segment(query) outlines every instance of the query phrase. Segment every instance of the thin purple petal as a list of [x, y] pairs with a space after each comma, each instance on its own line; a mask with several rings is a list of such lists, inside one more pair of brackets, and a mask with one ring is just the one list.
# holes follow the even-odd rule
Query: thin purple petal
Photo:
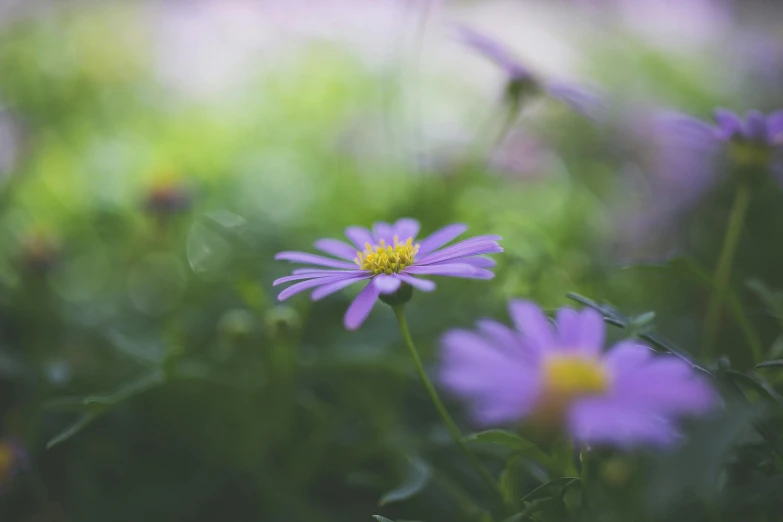
[[471, 47], [502, 68], [509, 77], [513, 80], [519, 80], [532, 79], [532, 75], [530, 71], [522, 65], [510, 50], [495, 40], [475, 30], [461, 26], [457, 27], [459, 38], [462, 42]]
[[322, 286], [313, 291], [310, 298], [314, 301], [319, 300], [359, 281], [367, 279], [371, 277], [370, 275], [363, 275], [333, 282]]
[[364, 322], [369, 315], [380, 294], [379, 290], [371, 281], [357, 296], [348, 308], [344, 317], [344, 326], [349, 330], [355, 330]]
[[309, 275], [313, 276], [322, 275], [334, 275], [347, 274], [370, 273], [366, 271], [360, 270], [355, 264], [353, 270], [329, 269], [301, 268], [292, 270], [292, 274], [297, 275]]
[[654, 351], [647, 346], [633, 341], [621, 341], [613, 346], [603, 358], [603, 360], [611, 372], [616, 375], [620, 375], [624, 373], [632, 370], [645, 363], [654, 355]]
[[594, 310], [588, 308], [581, 311], [561, 307], [556, 316], [557, 327], [560, 338], [560, 346], [564, 349], [584, 352], [594, 354], [599, 353], [603, 347], [605, 335], [605, 324], [600, 314]]
[[464, 258], [460, 260], [460, 263], [468, 264], [477, 268], [494, 268], [497, 264], [495, 261], [489, 258], [481, 257], [472, 257], [470, 258]]
[[651, 412], [642, 411], [610, 399], [595, 397], [580, 400], [573, 404], [569, 412], [567, 422], [569, 430], [578, 442], [592, 444], [610, 444], [625, 447], [632, 447], [640, 444], [660, 446], [670, 445], [679, 439], [679, 433], [668, 418]]
[[760, 142], [767, 142], [767, 135], [766, 120], [763, 114], [759, 111], [754, 110], [746, 113], [744, 129], [745, 137], [750, 140]]
[[421, 266], [416, 265], [405, 268], [403, 273], [413, 274], [450, 276], [455, 277], [466, 277], [468, 278], [475, 277], [479, 269], [466, 264], [458, 263], [452, 264], [444, 264]]
[[376, 244], [383, 240], [387, 244], [393, 244], [394, 228], [389, 223], [383, 222], [377, 222], [373, 227], [373, 235], [374, 243]]
[[272, 286], [277, 286], [284, 283], [294, 281], [306, 279], [315, 279], [327, 277], [332, 277], [344, 275], [346, 276], [353, 275], [362, 275], [365, 273], [361, 271], [344, 271], [335, 270], [331, 271], [322, 271], [322, 273], [310, 273], [296, 274], [279, 278], [274, 281]]
[[419, 222], [410, 218], [403, 218], [396, 221], [393, 226], [394, 235], [398, 237], [399, 241], [404, 242], [408, 239], [413, 239], [414, 241], [419, 232], [420, 226]]
[[405, 283], [417, 289], [425, 292], [429, 292], [434, 290], [437, 285], [433, 282], [428, 280], [417, 278], [407, 274], [403, 273], [399, 273], [394, 275]]
[[551, 323], [539, 306], [532, 302], [519, 300], [512, 300], [509, 304], [509, 313], [516, 328], [522, 334], [524, 343], [534, 353], [542, 353], [552, 349], [555, 344], [555, 338]]
[[[496, 240], [485, 239], [479, 240], [467, 240], [431, 253], [416, 261], [417, 265], [431, 264], [458, 258], [469, 256], [482, 255], [503, 252], [503, 248], [498, 245]], [[486, 236], [489, 237], [498, 237], [496, 236]]]
[[308, 253], [291, 251], [287, 251], [285, 252], [281, 252], [275, 255], [275, 260], [285, 260], [299, 263], [336, 268], [352, 269], [356, 269], [357, 265], [354, 263], [349, 263], [328, 258]]
[[314, 287], [321, 286], [335, 282], [345, 280], [347, 276], [336, 276], [331, 278], [327, 277], [313, 279], [294, 284], [281, 292], [278, 296], [278, 300], [282, 301], [296, 294]]
[[601, 97], [595, 93], [586, 88], [555, 82], [549, 82], [545, 88], [550, 96], [566, 103], [578, 112], [593, 119], [599, 119], [603, 108]]
[[420, 247], [419, 251], [419, 255], [423, 255], [433, 251], [452, 241], [464, 233], [468, 229], [467, 225], [461, 224], [452, 224], [438, 230], [419, 242]]
[[718, 126], [718, 137], [723, 140], [730, 140], [742, 131], [742, 122], [738, 115], [731, 111], [721, 108], [717, 108], [714, 113], [714, 116]]
[[355, 226], [346, 227], [345, 236], [352, 241], [359, 251], [365, 251], [365, 244], [372, 244], [374, 243], [372, 235], [366, 228]]
[[314, 243], [315, 248], [325, 253], [350, 261], [357, 257], [357, 249], [350, 245], [342, 241], [334, 239], [320, 239]]
[[372, 282], [381, 294], [391, 294], [397, 291], [401, 285], [401, 281], [397, 278], [391, 275], [381, 274], [373, 278]]
[[779, 146], [783, 145], [783, 111], [775, 111], [767, 116], [766, 120], [768, 137], [767, 137], [770, 144]]

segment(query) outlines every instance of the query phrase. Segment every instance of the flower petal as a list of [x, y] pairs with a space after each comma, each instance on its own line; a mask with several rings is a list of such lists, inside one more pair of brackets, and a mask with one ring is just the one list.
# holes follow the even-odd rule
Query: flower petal
[[442, 264], [422, 266], [414, 265], [404, 269], [404, 273], [413, 274], [426, 274], [457, 277], [475, 277], [479, 269], [466, 264], [458, 263], [452, 264]]
[[512, 79], [516, 80], [533, 79], [530, 71], [525, 67], [522, 64], [510, 50], [497, 41], [473, 29], [462, 26], [457, 26], [458, 36], [461, 41], [483, 55], [490, 60], [503, 69], [506, 74]]
[[[478, 240], [470, 239], [431, 253], [416, 261], [416, 265], [430, 264], [468, 256], [482, 255], [503, 252], [503, 248], [497, 244], [496, 240], [474, 238]], [[498, 236], [485, 236], [488, 237], [500, 237]]]
[[397, 278], [391, 275], [381, 274], [374, 277], [371, 284], [374, 284], [381, 294], [391, 294], [397, 291], [401, 285], [401, 281]]
[[394, 223], [393, 228], [393, 232], [402, 243], [408, 240], [406, 239], [411, 239], [415, 240], [420, 228], [419, 222], [410, 218], [401, 218]]
[[532, 302], [520, 300], [512, 300], [509, 304], [509, 313], [517, 330], [522, 333], [525, 345], [532, 351], [536, 353], [541, 353], [551, 349], [555, 344], [555, 338], [551, 323], [540, 307]]
[[387, 244], [393, 244], [394, 228], [389, 223], [383, 222], [379, 222], [374, 224], [373, 229], [373, 239], [376, 244], [383, 240]]
[[313, 291], [310, 298], [314, 301], [322, 299], [338, 291], [359, 281], [370, 278], [372, 276], [365, 274], [363, 275], [333, 282], [322, 286]]
[[768, 139], [770, 144], [779, 146], [783, 145], [783, 111], [776, 111], [766, 116]]
[[437, 285], [433, 282], [428, 280], [417, 278], [407, 274], [403, 273], [399, 273], [394, 275], [401, 280], [401, 281], [417, 289], [425, 292], [429, 292], [434, 290]]
[[725, 140], [730, 140], [742, 131], [742, 122], [738, 115], [731, 111], [721, 108], [715, 109], [714, 116], [718, 125], [717, 134], [720, 139]]
[[366, 228], [355, 226], [351, 226], [346, 228], [344, 233], [347, 238], [352, 241], [359, 251], [364, 251], [368, 243], [372, 245], [374, 242], [372, 235]]
[[349, 263], [328, 258], [308, 253], [291, 251], [285, 251], [275, 255], [275, 260], [285, 260], [299, 263], [336, 268], [352, 269], [356, 269], [357, 265], [354, 263]]
[[460, 236], [468, 229], [467, 225], [461, 224], [452, 224], [438, 230], [419, 242], [420, 247], [419, 251], [419, 255], [426, 254], [450, 242]]
[[592, 444], [610, 444], [628, 448], [641, 444], [659, 446], [667, 446], [679, 440], [679, 434], [669, 418], [654, 413], [636, 409], [603, 397], [581, 399], [573, 404], [568, 414], [567, 423], [570, 432], [578, 442]]
[[325, 253], [350, 261], [357, 257], [357, 249], [350, 245], [342, 241], [334, 239], [321, 239], [315, 242], [314, 247], [319, 250]]
[[282, 301], [296, 294], [311, 288], [328, 284], [346, 279], [346, 276], [336, 276], [334, 277], [328, 277], [312, 279], [295, 284], [282, 291], [278, 296], [278, 300]]
[[322, 273], [308, 273], [296, 274], [279, 278], [274, 281], [272, 286], [277, 286], [284, 283], [294, 281], [306, 279], [314, 279], [328, 277], [358, 275], [362, 275], [365, 273], [361, 271], [344, 271], [334, 270], [332, 271], [322, 271]]
[[766, 120], [764, 116], [760, 111], [753, 110], [747, 112], [745, 118], [745, 124], [743, 128], [746, 138], [750, 140], [767, 142], [767, 133]]
[[653, 356], [655, 352], [647, 346], [637, 342], [631, 341], [621, 341], [613, 346], [604, 357], [603, 360], [613, 374], [621, 374], [637, 367], [643, 364]]
[[348, 308], [344, 317], [344, 325], [349, 330], [356, 330], [366, 320], [372, 309], [380, 294], [379, 290], [371, 281], [357, 296]]
[[603, 347], [605, 335], [605, 324], [600, 314], [594, 310], [587, 308], [581, 311], [577, 311], [569, 308], [563, 308], [558, 311], [556, 319], [558, 332], [560, 337], [560, 347], [566, 350], [578, 351], [593, 354], [599, 353]]
[[461, 258], [460, 263], [468, 264], [477, 268], [494, 268], [497, 264], [494, 260], [484, 257], [470, 257], [468, 258]]
[[600, 119], [603, 107], [601, 96], [589, 90], [589, 89], [557, 82], [548, 82], [546, 86], [546, 90], [549, 95], [565, 103], [578, 112], [592, 119]]

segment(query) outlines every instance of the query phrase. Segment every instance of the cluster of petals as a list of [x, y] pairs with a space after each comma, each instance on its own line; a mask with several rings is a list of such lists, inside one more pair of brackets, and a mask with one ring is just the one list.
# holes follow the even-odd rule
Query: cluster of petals
[[[293, 274], [276, 280], [274, 285], [298, 281], [280, 293], [278, 297], [281, 301], [306, 290], [314, 289], [311, 295], [313, 300], [321, 299], [355, 283], [369, 281], [349, 306], [344, 319], [346, 328], [353, 330], [359, 327], [368, 316], [379, 297], [384, 294], [395, 294], [403, 284], [427, 292], [435, 290], [435, 283], [419, 276], [446, 276], [476, 279], [489, 279], [495, 276], [489, 269], [495, 265], [494, 261], [482, 256], [504, 251], [497, 242], [502, 238], [495, 235], [478, 236], [446, 246], [465, 232], [468, 227], [462, 224], [449, 225], [417, 241], [420, 225], [415, 219], [403, 218], [392, 224], [380, 222], [375, 224], [371, 230], [353, 225], [344, 231], [350, 243], [334, 239], [322, 239], [315, 242], [316, 249], [333, 257], [327, 257], [309, 253], [288, 251], [278, 253], [274, 258], [321, 268], [305, 268], [293, 270]], [[384, 245], [405, 244], [409, 242], [416, 245], [415, 254], [405, 266], [396, 266], [386, 274], [362, 268], [363, 251], [371, 251]]]
[[[640, 444], [667, 445], [680, 438], [676, 422], [681, 416], [705, 413], [716, 404], [717, 396], [709, 382], [688, 363], [677, 356], [657, 354], [648, 347], [633, 341], [622, 341], [603, 353], [605, 326], [600, 314], [590, 309], [581, 311], [565, 308], [558, 310], [554, 326], [537, 305], [523, 301], [511, 301], [509, 309], [515, 329], [492, 320], [479, 320], [476, 331], [452, 330], [443, 337], [440, 381], [450, 392], [467, 401], [476, 422], [486, 426], [511, 424], [526, 419], [534, 423], [539, 419], [548, 418], [546, 408], [556, 407], [558, 426], [580, 443], [626, 447]], [[554, 362], [558, 368], [572, 368], [571, 372], [554, 374], [555, 382], [551, 371]], [[553, 397], [553, 390], [566, 390], [560, 397]], [[592, 376], [585, 369], [598, 373]]]

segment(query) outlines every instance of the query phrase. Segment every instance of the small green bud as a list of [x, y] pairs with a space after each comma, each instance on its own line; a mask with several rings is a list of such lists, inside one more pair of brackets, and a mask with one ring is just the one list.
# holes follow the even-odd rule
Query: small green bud
[[270, 337], [289, 336], [298, 332], [301, 327], [301, 318], [298, 312], [292, 308], [285, 306], [277, 306], [267, 311], [265, 317], [265, 327]]
[[379, 298], [381, 301], [393, 307], [396, 306], [403, 305], [410, 301], [413, 295], [413, 288], [409, 285], [404, 283], [400, 285], [398, 290], [392, 294], [381, 294]]

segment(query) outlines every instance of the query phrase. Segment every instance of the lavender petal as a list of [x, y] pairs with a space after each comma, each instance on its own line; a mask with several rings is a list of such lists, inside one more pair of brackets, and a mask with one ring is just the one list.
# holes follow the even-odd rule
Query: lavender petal
[[767, 135], [766, 120], [763, 114], [760, 111], [755, 110], [746, 112], [744, 131], [746, 138], [753, 141], [763, 142], [767, 142]]
[[394, 228], [389, 223], [383, 222], [379, 222], [374, 224], [373, 229], [373, 237], [375, 244], [380, 243], [380, 241], [384, 241], [388, 245], [393, 244]]
[[342, 241], [334, 239], [322, 239], [315, 242], [315, 248], [325, 253], [350, 261], [357, 257], [357, 249], [350, 245]]
[[434, 282], [427, 280], [414, 277], [404, 273], [399, 273], [394, 275], [403, 282], [419, 290], [426, 292], [430, 292], [434, 290], [436, 286]]
[[718, 126], [717, 133], [719, 138], [723, 140], [730, 140], [735, 137], [738, 133], [742, 132], [742, 122], [738, 115], [731, 111], [721, 108], [719, 108], [714, 111], [714, 116]]
[[555, 338], [553, 330], [549, 320], [539, 306], [532, 302], [520, 300], [512, 300], [509, 304], [509, 314], [517, 330], [522, 333], [522, 338], [526, 347], [531, 351], [539, 354], [551, 349], [555, 344]]
[[436, 275], [458, 277], [474, 277], [479, 269], [466, 264], [456, 263], [451, 264], [444, 264], [421, 266], [416, 265], [405, 268], [403, 273], [411, 274]]
[[307, 279], [315, 279], [327, 277], [358, 275], [364, 274], [364, 272], [358, 271], [344, 271], [334, 270], [332, 271], [323, 271], [323, 273], [312, 273], [296, 274], [276, 279], [272, 285], [273, 287], [288, 282]]
[[338, 291], [359, 281], [367, 279], [371, 276], [368, 275], [363, 275], [329, 283], [322, 286], [313, 291], [310, 298], [314, 301], [322, 299]]
[[440, 229], [424, 239], [420, 243], [419, 254], [423, 255], [433, 251], [450, 242], [465, 232], [469, 228], [463, 224], [452, 224]]
[[355, 330], [364, 322], [369, 315], [380, 294], [379, 290], [371, 281], [357, 296], [348, 308], [344, 317], [344, 326], [349, 330]]
[[626, 448], [640, 445], [667, 446], [679, 440], [679, 434], [669, 418], [645, 411], [602, 397], [581, 400], [572, 405], [568, 414], [567, 423], [570, 432], [578, 442], [590, 444], [610, 444]]
[[397, 291], [401, 285], [401, 281], [397, 278], [392, 275], [380, 274], [373, 278], [372, 282], [381, 294], [391, 294]]
[[295, 284], [282, 291], [278, 296], [278, 301], [283, 301], [296, 294], [314, 287], [321, 286], [335, 282], [345, 280], [346, 276], [338, 276], [331, 278], [328, 277], [312, 279]]
[[394, 223], [393, 228], [393, 234], [398, 237], [399, 241], [404, 242], [410, 239], [415, 240], [420, 228], [419, 222], [410, 218], [401, 218]]
[[372, 245], [374, 242], [372, 235], [366, 228], [355, 226], [351, 226], [346, 228], [344, 233], [347, 238], [352, 241], [359, 251], [364, 251], [366, 247], [366, 243]]
[[558, 332], [560, 336], [560, 345], [563, 349], [596, 354], [602, 350], [605, 336], [605, 325], [600, 314], [594, 310], [588, 309], [577, 311], [567, 308], [563, 308], [558, 311], [556, 319]]
[[279, 260], [286, 260], [299, 263], [336, 268], [352, 269], [356, 269], [357, 265], [353, 263], [349, 263], [328, 258], [308, 253], [291, 251], [277, 253], [274, 259]]

